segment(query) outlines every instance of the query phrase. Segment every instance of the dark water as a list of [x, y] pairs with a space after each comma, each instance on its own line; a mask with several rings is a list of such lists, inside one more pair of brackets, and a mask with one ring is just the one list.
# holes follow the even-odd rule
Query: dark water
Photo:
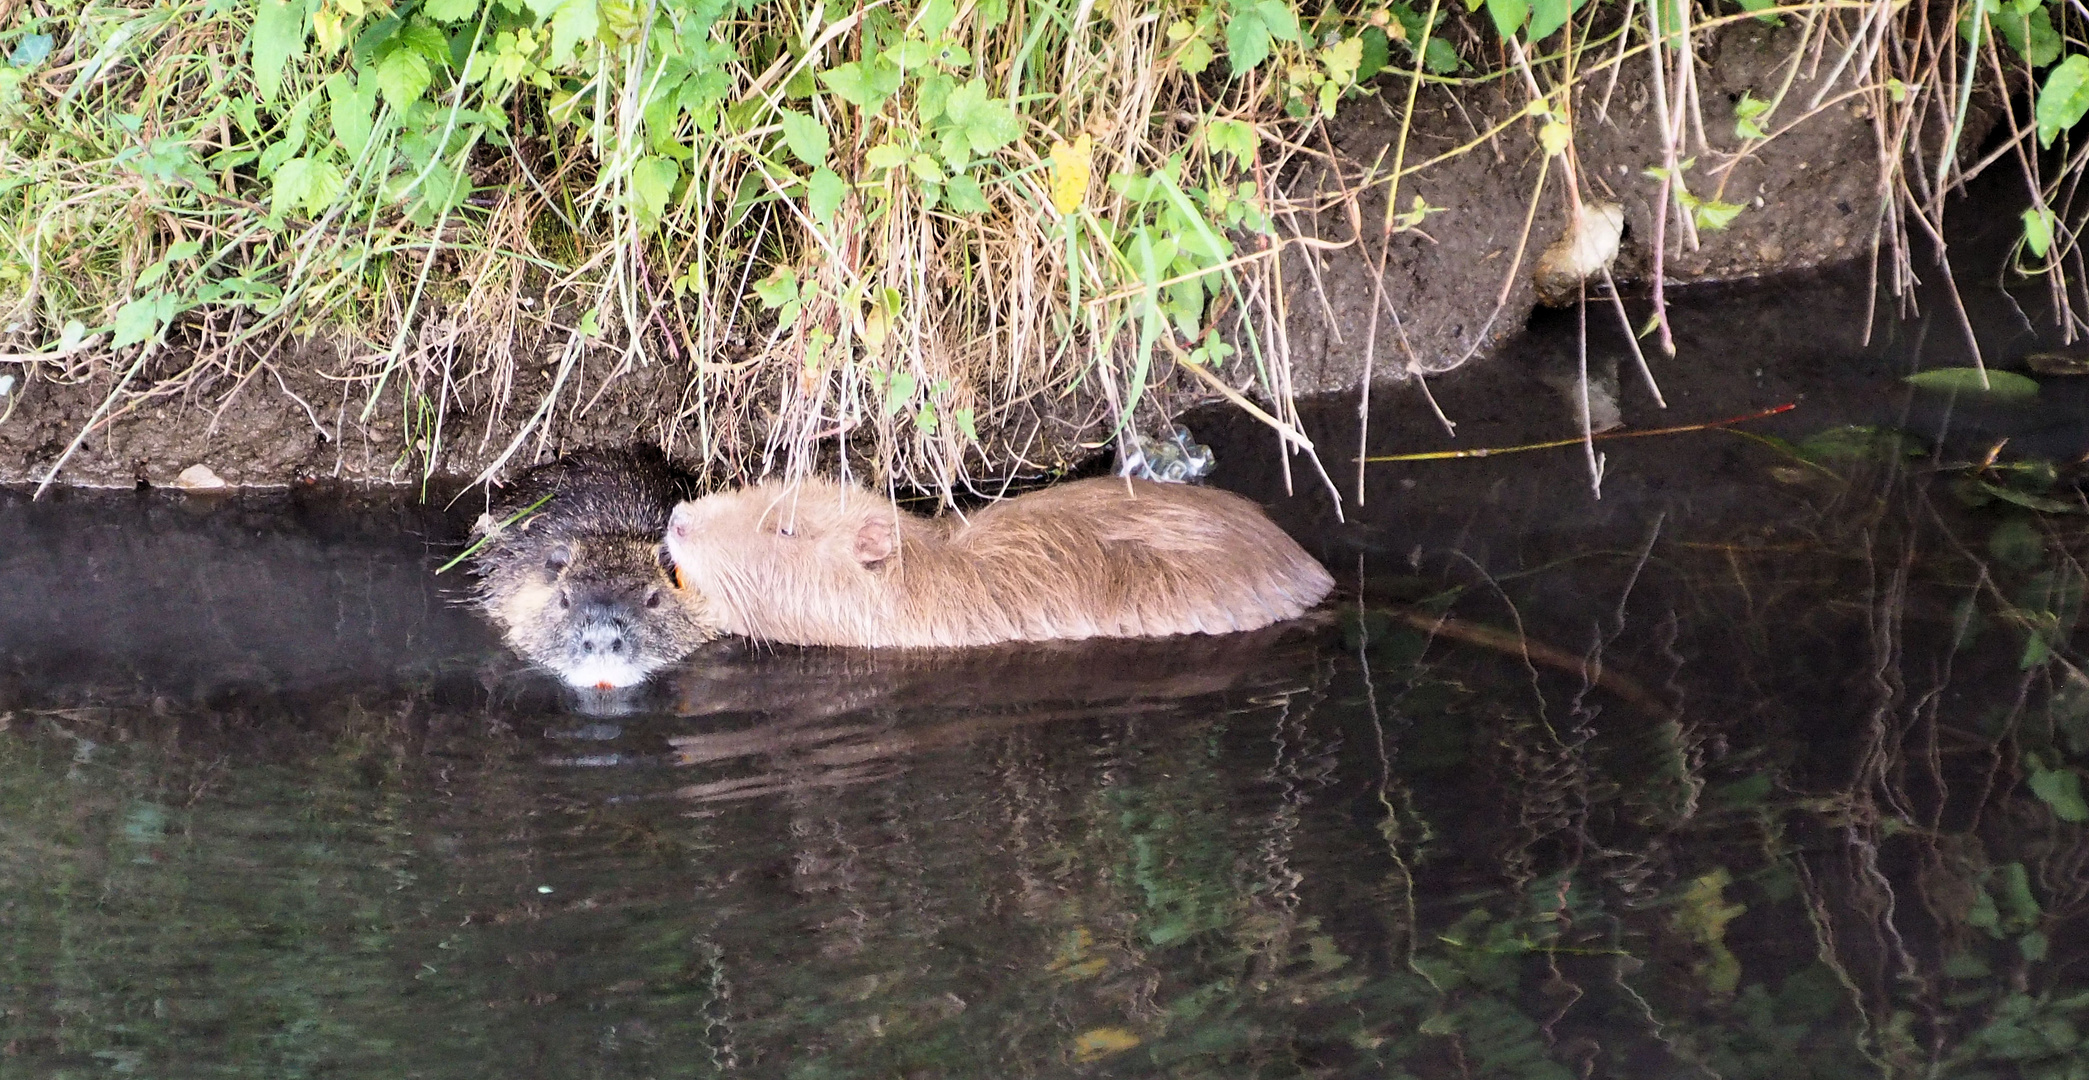
[[[2075, 637], [2089, 548], [2065, 454], [2082, 416], [2061, 381], [2016, 411], [1916, 398], [1896, 380], [1963, 347], [1945, 315], [1887, 322], [1864, 344], [1862, 273], [1683, 297], [1661, 414], [1625, 373], [1624, 414], [1639, 427], [1722, 418], [1796, 399], [1793, 412], [1731, 431], [1609, 442], [1600, 501], [1578, 450], [1371, 467], [1367, 502], [1338, 524], [1304, 468], [1278, 513], [1346, 579], [1341, 601], [1317, 621], [1258, 636], [911, 656], [717, 646], [630, 697], [582, 701], [509, 659], [433, 570], [453, 549], [465, 515], [322, 491], [219, 499], [153, 493], [0, 501], [0, 1074], [46, 1077], [1135, 1077], [2082, 1077], [2089, 1017], [2088, 683]], [[1381, 398], [1373, 452], [1512, 444], [1565, 434], [1565, 413], [1539, 378], [1574, 335], [1555, 321], [1506, 364], [1435, 387], [1461, 434], [1450, 444], [1412, 393]], [[1211, 419], [1224, 482], [1275, 499], [1284, 481], [1265, 436]], [[1353, 497], [1354, 406], [1316, 411], [1310, 429]], [[1975, 305], [1996, 360], [2027, 348], [2008, 304]], [[1967, 467], [2008, 432], [2041, 432], [2036, 464]], [[1942, 449], [1842, 427], [1850, 421], [1922, 428]]]

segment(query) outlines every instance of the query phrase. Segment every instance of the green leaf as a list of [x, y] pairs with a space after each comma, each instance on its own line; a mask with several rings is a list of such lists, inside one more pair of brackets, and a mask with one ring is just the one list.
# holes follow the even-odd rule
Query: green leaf
[[984, 80], [974, 78], [952, 91], [945, 105], [945, 113], [951, 122], [964, 130], [973, 152], [983, 156], [1012, 142], [1020, 136], [1023, 130], [1021, 121], [1005, 102], [989, 97]]
[[601, 23], [596, 0], [563, 0], [551, 20], [552, 40], [549, 55], [554, 62], [569, 56], [574, 46], [580, 42], [594, 39], [599, 33]]
[[834, 171], [823, 165], [814, 171], [808, 183], [808, 208], [817, 223], [823, 226], [831, 226], [833, 215], [837, 212], [847, 193], [847, 185]]
[[1290, 5], [1280, 0], [1258, 0], [1254, 9], [1261, 17], [1272, 37], [1287, 42], [1300, 42], [1300, 31], [1296, 13]]
[[659, 156], [646, 156], [633, 165], [630, 178], [631, 190], [637, 201], [642, 221], [657, 222], [663, 217], [675, 182], [681, 176], [679, 164], [672, 159]]
[[913, 397], [917, 384], [917, 377], [910, 371], [900, 371], [892, 374], [886, 379], [884, 399], [882, 407], [884, 416], [889, 417], [901, 410]]
[[867, 164], [876, 169], [889, 169], [904, 165], [908, 159], [908, 152], [903, 148], [891, 143], [881, 143], [871, 147], [866, 151], [865, 158]]
[[915, 27], [929, 40], [939, 39], [957, 16], [955, 0], [928, 0], [914, 20]]
[[315, 162], [309, 172], [303, 204], [303, 208], [307, 216], [316, 218], [332, 207], [345, 188], [345, 179], [339, 167], [333, 161], [321, 159]]
[[2028, 872], [2022, 862], [2011, 862], [2000, 867], [2000, 903], [2007, 913], [2007, 920], [2003, 925], [2011, 931], [2021, 931], [2035, 926], [2042, 916], [2042, 909], [2031, 890]]
[[1242, 167], [1254, 158], [1259, 142], [1259, 137], [1255, 128], [1246, 122], [1232, 119], [1216, 119], [1206, 125], [1207, 142], [1212, 151], [1226, 153], [1232, 157], [1236, 167]]
[[799, 299], [799, 286], [794, 274], [786, 268], [779, 267], [767, 277], [755, 283], [754, 289], [758, 299], [766, 309], [776, 309]]
[[49, 56], [55, 45], [54, 36], [48, 33], [24, 34], [17, 42], [16, 47], [7, 59], [9, 65], [18, 69], [28, 70], [36, 68]]
[[2073, 822], [2089, 821], [2089, 802], [2085, 802], [2079, 774], [2071, 769], [2041, 769], [2033, 771], [2027, 781], [2032, 792], [2051, 809], [2055, 816], [2064, 821]]
[[1250, 12], [1236, 12], [1229, 20], [1225, 29], [1228, 58], [1232, 76], [1236, 78], [1253, 69], [1269, 56], [1271, 49], [1271, 32], [1260, 15]]
[[306, 5], [303, 0], [256, 0], [256, 10], [251, 37], [254, 80], [263, 100], [273, 101], [280, 89], [282, 74], [289, 61], [303, 55], [306, 36]]
[[2034, 68], [2044, 67], [2060, 56], [2063, 45], [2062, 38], [2054, 28], [2049, 14], [2043, 5], [2035, 0], [2027, 4], [1983, 0], [1962, 6], [1959, 24], [1960, 36], [1970, 42], [1974, 34], [1974, 19], [1985, 9], [1991, 29]]
[[1351, 37], [1321, 50], [1321, 59], [1331, 81], [1347, 86], [1355, 81], [1363, 57], [1363, 40], [1359, 37]]
[[1527, 0], [1485, 0], [1486, 9], [1499, 35], [1505, 39], [1515, 37], [1529, 17], [1530, 9]]
[[1184, 71], [1192, 75], [1197, 75], [1207, 70], [1215, 55], [1210, 45], [1204, 37], [1200, 36], [1188, 41], [1181, 49], [1178, 55], [1177, 62]]
[[909, 158], [907, 163], [910, 171], [918, 178], [929, 184], [942, 184], [948, 179], [933, 157], [925, 153], [916, 153]]
[[377, 95], [375, 79], [362, 79], [361, 84], [350, 74], [344, 72], [333, 75], [325, 84], [329, 100], [330, 118], [334, 137], [352, 160], [361, 155], [373, 131], [373, 114]]
[[2039, 92], [2034, 110], [2040, 146], [2049, 146], [2062, 131], [2072, 128], [2089, 110], [2089, 56], [2078, 53], [2068, 57], [2047, 73], [2046, 80]]
[[901, 72], [889, 62], [881, 59], [872, 61], [858, 61], [840, 65], [820, 73], [819, 78], [836, 96], [862, 109], [873, 110], [898, 89], [901, 79]]
[[440, 29], [419, 20], [406, 25], [397, 32], [396, 40], [399, 46], [414, 49], [428, 59], [431, 64], [440, 67], [447, 67], [450, 60], [449, 39]]
[[1755, 120], [1761, 116], [1771, 107], [1769, 102], [1755, 98], [1745, 91], [1741, 99], [1734, 107], [1736, 136], [1743, 139], [1765, 139], [1767, 135]]
[[793, 155], [806, 165], [818, 166], [824, 163], [830, 149], [829, 135], [825, 127], [813, 118], [792, 110], [783, 110], [778, 115], [785, 142]]
[[928, 76], [919, 80], [915, 93], [914, 103], [918, 121], [926, 125], [944, 115], [948, 100], [957, 84], [950, 76], [937, 74]]
[[418, 52], [399, 48], [386, 57], [377, 67], [377, 86], [386, 101], [395, 112], [399, 112], [421, 97], [432, 82], [432, 76], [426, 59]]
[[968, 441], [976, 443], [980, 440], [976, 429], [974, 409], [968, 407], [960, 407], [952, 410], [952, 416], [960, 431]]
[[1686, 196], [1683, 201], [1691, 208], [1694, 222], [1699, 229], [1710, 231], [1724, 230], [1745, 209], [1745, 205], [1715, 200], [1706, 200]]
[[157, 292], [131, 300], [120, 309], [111, 323], [112, 339], [110, 348], [120, 349], [143, 342], [157, 335], [164, 324], [173, 316], [174, 296], [164, 292]]
[[1561, 28], [1575, 11], [1579, 10], [1588, 0], [1531, 0], [1531, 19], [1527, 32], [1527, 40], [1532, 43], [1543, 41]]
[[903, 71], [925, 67], [935, 54], [935, 50], [925, 41], [917, 39], [908, 39], [885, 51], [879, 55]]
[[2030, 569], [2043, 562], [2045, 555], [2045, 540], [2038, 530], [2022, 519], [2011, 519], [1997, 526], [1991, 533], [1988, 540], [1988, 550], [2001, 563], [2020, 570]]
[[1385, 32], [1377, 27], [1367, 27], [1359, 37], [1363, 47], [1356, 75], [1357, 81], [1362, 82], [1371, 78], [1386, 67], [1390, 61], [1389, 50], [1389, 40]]
[[1435, 74], [1449, 74], [1457, 72], [1462, 65], [1455, 48], [1442, 37], [1431, 37], [1425, 50], [1424, 61], [1428, 71]]
[[1984, 386], [1982, 368], [1956, 367], [1927, 370], [1908, 376], [1903, 380], [1921, 389], [1969, 395], [1981, 395], [2000, 400], [2026, 400], [2037, 396], [2040, 386], [2035, 380], [2014, 372], [1986, 370]]
[[459, 23], [476, 14], [478, 7], [478, 0], [427, 0], [420, 8], [421, 13], [434, 20], [451, 23]]
[[1983, 480], [1978, 482], [1980, 488], [1994, 497], [2015, 505], [2041, 513], [2058, 514], [2081, 513], [2085, 511], [2082, 505], [2026, 492]]
[[338, 167], [327, 161], [305, 157], [297, 157], [283, 163], [274, 175], [271, 208], [272, 215], [279, 219], [294, 209], [302, 209], [307, 216], [315, 217], [324, 212], [340, 194], [344, 186], [344, 180]]
[[2023, 211], [2022, 218], [2026, 244], [2037, 258], [2044, 259], [2049, 254], [2058, 222], [2055, 214], [2049, 207], [2041, 206]]
[[964, 213], [984, 214], [990, 211], [991, 207], [977, 181], [969, 175], [958, 175], [950, 178], [945, 189], [946, 199], [952, 209]]

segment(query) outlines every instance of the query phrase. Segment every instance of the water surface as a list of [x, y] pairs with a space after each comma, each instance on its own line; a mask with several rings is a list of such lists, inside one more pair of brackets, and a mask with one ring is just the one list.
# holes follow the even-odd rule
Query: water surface
[[[1665, 415], [1626, 379], [1626, 416], [1644, 428], [1804, 402], [1750, 430], [1607, 443], [1600, 500], [1578, 450], [1369, 468], [1368, 500], [1341, 520], [1294, 461], [1294, 499], [1264, 435], [1209, 420], [1225, 483], [1258, 494], [1345, 579], [1339, 602], [1304, 624], [1233, 638], [896, 654], [715, 645], [636, 694], [579, 698], [510, 659], [434, 568], [455, 549], [467, 515], [329, 491], [209, 498], [160, 493], [0, 499], [0, 1073], [44, 1077], [1291, 1077], [2082, 1076], [2089, 851], [2080, 773], [2089, 756], [2089, 688], [2074, 635], [2084, 587], [2081, 495], [2061, 472], [1969, 466], [2003, 429], [2072, 438], [2063, 385], [2029, 411], [1985, 413], [1909, 395], [1898, 376], [1939, 361], [1945, 332], [1916, 319], [1875, 337], [1822, 329], [1820, 310], [1850, 311], [1848, 276], [1685, 301], [1678, 330], [1758, 350], [1718, 365], [1665, 365]], [[1532, 441], [1567, 421], [1535, 377], [1571, 338], [1555, 325], [1495, 375], [1437, 387], [1466, 447]], [[1448, 446], [1410, 394], [1380, 401], [1373, 452]], [[1307, 417], [1330, 462], [1354, 453], [1353, 402]]]

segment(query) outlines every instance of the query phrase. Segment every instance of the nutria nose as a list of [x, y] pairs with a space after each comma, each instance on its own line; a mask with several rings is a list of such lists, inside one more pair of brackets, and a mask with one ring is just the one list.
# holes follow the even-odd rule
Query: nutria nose
[[591, 603], [583, 611], [579, 636], [580, 651], [585, 655], [604, 654], [623, 654], [627, 645], [625, 626], [606, 606]]
[[583, 654], [620, 654], [624, 651], [626, 643], [621, 629], [613, 625], [595, 624], [583, 630], [580, 639], [580, 648]]

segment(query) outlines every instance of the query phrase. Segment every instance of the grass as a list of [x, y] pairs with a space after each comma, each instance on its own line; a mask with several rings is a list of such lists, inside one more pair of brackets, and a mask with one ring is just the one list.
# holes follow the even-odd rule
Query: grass
[[[1946, 194], [1967, 176], [2008, 157], [2028, 176], [2024, 271], [2046, 274], [2070, 331], [2083, 270], [2072, 198], [2084, 156], [2041, 156], [2089, 106], [2089, 57], [2078, 12], [2033, 0], [1933, 10], [1845, 0], [1732, 8], [1663, 1], [1300, 4], [1276, 0], [889, 0], [851, 7], [735, 0], [422, 0], [198, 0], [128, 3], [14, 0], [0, 14], [0, 327], [24, 378], [116, 386], [81, 436], [149, 399], [222, 397], [329, 341], [360, 417], [399, 416], [402, 469], [433, 470], [447, 447], [474, 438], [487, 476], [530, 454], [551, 417], [594, 407], [610, 387], [585, 362], [606, 361], [607, 383], [658, 365], [681, 391], [654, 408], [638, 432], [728, 474], [867, 460], [882, 480], [936, 490], [1021, 470], [1038, 415], [1074, 418], [1073, 440], [1096, 447], [1158, 419], [1156, 387], [1176, 381], [1250, 405], [1300, 453], [1277, 255], [1310, 239], [1292, 223], [1326, 207], [1284, 189], [1331, 116], [1374, 94], [1401, 119], [1390, 153], [1369, 164], [1337, 163], [1351, 234], [1383, 267], [1393, 236], [1425, 225], [1410, 180], [1521, 126], [1548, 152], [1532, 201], [1593, 199], [1578, 172], [1574, 123], [1628, 71], [1646, 72], [1663, 141], [1651, 170], [1665, 209], [1654, 238], [1655, 341], [1668, 347], [1659, 260], [1744, 211], [1720, 186], [1730, 164], [1826, 109], [1864, 102], [1881, 135], [1877, 266], [1900, 289], [1918, 273], [1909, 230], [1941, 237]], [[1721, 115], [1698, 95], [1699, 48], [1729, 23], [1756, 18], [1795, 21], [1803, 30], [1783, 83]], [[1422, 90], [1503, 80], [1528, 103], [1450, 153], [1414, 161], [1409, 127]], [[1957, 147], [1979, 84], [2030, 89], [2031, 116], [2004, 115], [2008, 141], [1975, 161]], [[1835, 97], [1792, 91], [1800, 70], [1854, 75]], [[1716, 154], [1704, 130], [1728, 122], [1745, 139], [1738, 155]], [[1374, 370], [1391, 330], [1371, 327], [1366, 368]], [[1377, 187], [1387, 212], [1366, 222], [1356, 203]], [[1500, 293], [1526, 272], [1527, 234]]]

